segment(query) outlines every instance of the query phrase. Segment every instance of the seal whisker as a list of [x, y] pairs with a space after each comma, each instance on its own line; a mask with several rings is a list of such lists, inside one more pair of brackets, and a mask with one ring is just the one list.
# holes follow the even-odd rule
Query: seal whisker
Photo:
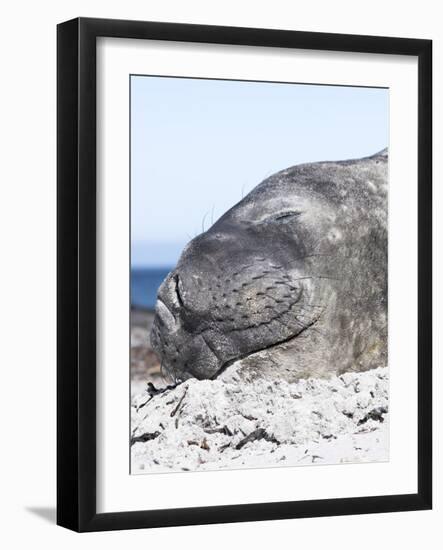
[[210, 212], [206, 212], [203, 217], [202, 220], [201, 227], [202, 229], [202, 233], [206, 232], [205, 231], [204, 224], [205, 226], [205, 220], [207, 216], [209, 213]]

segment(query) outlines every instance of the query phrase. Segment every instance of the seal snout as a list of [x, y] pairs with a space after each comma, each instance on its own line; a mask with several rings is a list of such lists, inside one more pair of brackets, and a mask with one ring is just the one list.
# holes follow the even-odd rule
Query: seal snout
[[151, 343], [161, 358], [163, 371], [169, 374], [177, 381], [191, 377], [202, 378], [212, 378], [233, 362], [293, 338], [310, 325], [317, 310], [310, 307], [307, 301], [309, 284], [302, 285], [295, 272], [283, 267], [277, 260], [254, 252], [233, 264], [222, 262], [218, 266], [211, 265], [209, 269], [202, 262], [194, 261], [180, 264], [167, 278], [159, 289], [155, 318], [151, 336]]

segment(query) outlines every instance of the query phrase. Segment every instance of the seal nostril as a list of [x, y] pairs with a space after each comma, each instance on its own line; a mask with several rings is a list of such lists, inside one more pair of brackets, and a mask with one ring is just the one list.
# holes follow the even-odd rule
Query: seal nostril
[[175, 287], [174, 288], [178, 303], [180, 304], [180, 306], [184, 308], [184, 303], [181, 295], [179, 285], [180, 287], [180, 282], [179, 275], [175, 275], [174, 278], [175, 283]]

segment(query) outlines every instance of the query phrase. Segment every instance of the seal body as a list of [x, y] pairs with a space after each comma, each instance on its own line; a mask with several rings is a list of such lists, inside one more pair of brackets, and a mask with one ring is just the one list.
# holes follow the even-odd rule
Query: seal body
[[235, 362], [251, 373], [265, 373], [290, 379], [325, 376], [347, 371], [359, 371], [387, 365], [387, 174], [388, 154], [385, 150], [373, 156], [357, 160], [306, 164], [288, 168], [266, 179], [219, 219], [209, 230], [193, 239], [184, 249], [177, 265], [160, 287], [151, 337], [152, 346], [161, 359], [163, 370], [175, 380], [214, 378]]

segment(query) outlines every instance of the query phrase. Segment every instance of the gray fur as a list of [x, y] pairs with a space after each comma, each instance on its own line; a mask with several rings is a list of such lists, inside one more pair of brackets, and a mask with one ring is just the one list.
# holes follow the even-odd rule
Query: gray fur
[[151, 341], [162, 362], [162, 369], [176, 380], [213, 378], [237, 360], [250, 372], [264, 372], [290, 379], [351, 371], [359, 371], [387, 365], [387, 149], [375, 155], [358, 160], [306, 164], [288, 168], [266, 179], [219, 219], [209, 230], [193, 239], [185, 248], [176, 267], [165, 280], [159, 290]]

